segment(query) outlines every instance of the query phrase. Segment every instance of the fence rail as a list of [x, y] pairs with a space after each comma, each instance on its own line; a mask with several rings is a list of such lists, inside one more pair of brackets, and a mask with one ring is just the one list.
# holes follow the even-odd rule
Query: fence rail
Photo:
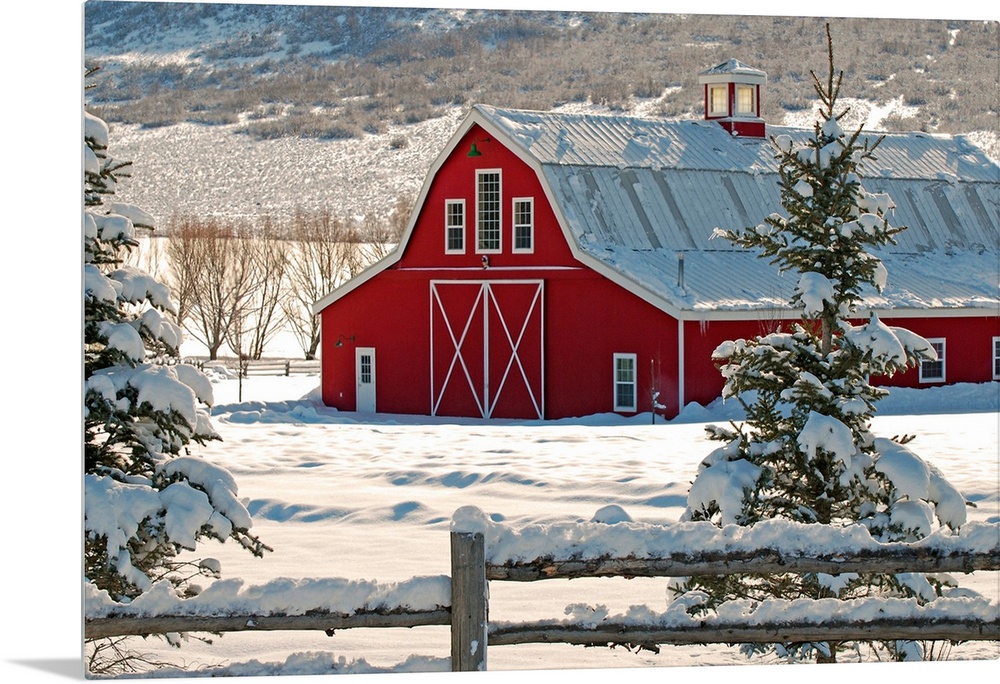
[[241, 363], [239, 359], [233, 358], [224, 358], [213, 360], [202, 358], [193, 357], [185, 359], [185, 362], [193, 364], [202, 369], [214, 365], [220, 366], [235, 373], [241, 372], [241, 366], [244, 377], [253, 376], [286, 376], [308, 374], [319, 374], [321, 369], [321, 361], [317, 359], [273, 359], [245, 360]]
[[876, 551], [858, 551], [849, 557], [839, 554], [818, 554], [812, 557], [790, 557], [776, 549], [741, 550], [724, 553], [680, 554], [667, 558], [638, 559], [634, 558], [550, 559], [487, 566], [487, 580], [528, 582], [546, 579], [560, 579], [610, 577], [684, 577], [696, 575], [803, 573], [824, 573], [831, 574], [873, 572], [894, 574], [904, 572], [971, 572], [979, 570], [994, 570], [1000, 568], [1000, 547], [982, 554], [942, 553], [930, 548], [911, 547], [904, 544], [888, 544]]
[[[553, 620], [513, 623], [497, 621], [489, 609], [489, 581], [533, 581], [590, 577], [662, 577], [736, 573], [763, 574], [777, 573], [910, 572], [963, 572], [1000, 570], [1000, 525], [991, 525], [989, 531], [997, 541], [989, 550], [955, 550], [887, 543], [876, 548], [811, 557], [789, 556], [774, 548], [744, 549], [722, 552], [677, 554], [664, 558], [542, 558], [529, 562], [490, 562], [482, 532], [451, 532], [451, 574], [440, 578], [450, 586], [450, 606], [416, 610], [390, 605], [343, 614], [320, 609], [308, 610], [302, 615], [160, 615], [148, 617], [115, 616], [85, 619], [85, 639], [178, 632], [210, 632], [300, 630], [320, 630], [330, 634], [339, 629], [451, 626], [451, 667], [454, 672], [486, 670], [488, 647], [532, 643], [559, 643], [585, 645], [639, 645], [656, 651], [659, 644], [784, 643], [866, 640], [899, 640], [1000, 641], [1000, 611], [995, 603], [986, 602], [986, 610], [975, 611], [959, 599], [937, 599], [952, 602], [945, 613], [928, 612], [911, 600], [898, 599], [890, 611], [880, 599], [857, 599], [885, 616], [860, 621], [837, 611], [848, 602], [832, 599], [812, 601], [806, 618], [794, 611], [777, 619], [750, 620], [739, 611], [730, 611], [738, 617], [726, 618], [721, 606], [713, 619], [674, 623], [607, 618], [594, 623]], [[830, 614], [812, 608], [823, 606]]]
[[386, 628], [426, 626], [451, 624], [451, 611], [446, 608], [440, 610], [428, 611], [359, 612], [351, 614], [313, 612], [303, 615], [265, 615], [247, 614], [216, 616], [192, 616], [188, 615], [143, 617], [121, 616], [86, 620], [85, 636], [88, 640], [116, 636], [159, 634], [177, 632], [206, 632], [217, 633], [251, 631], [291, 631], [318, 630], [330, 633], [338, 629], [365, 628]]
[[490, 646], [514, 645], [532, 643], [559, 643], [590, 646], [671, 644], [677, 645], [752, 643], [782, 643], [903, 640], [945, 640], [949, 641], [1000, 640], [1000, 623], [955, 619], [926, 623], [911, 619], [887, 619], [868, 623], [825, 623], [821, 625], [790, 622], [781, 624], [741, 625], [658, 627], [638, 627], [626, 623], [604, 622], [593, 627], [565, 626], [540, 623], [527, 623], [491, 628], [488, 640]]

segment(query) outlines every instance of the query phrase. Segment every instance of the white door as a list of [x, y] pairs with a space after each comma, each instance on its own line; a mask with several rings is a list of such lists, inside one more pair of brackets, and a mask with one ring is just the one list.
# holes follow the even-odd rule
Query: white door
[[375, 348], [358, 347], [356, 351], [356, 411], [360, 413], [375, 413], [376, 409], [375, 372]]

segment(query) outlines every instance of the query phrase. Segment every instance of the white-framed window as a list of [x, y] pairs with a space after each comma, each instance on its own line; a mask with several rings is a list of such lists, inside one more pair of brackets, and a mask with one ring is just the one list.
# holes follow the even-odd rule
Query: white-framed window
[[1000, 337], [993, 337], [992, 341], [993, 379], [996, 380], [1000, 380]]
[[614, 411], [637, 411], [637, 393], [636, 384], [637, 374], [636, 353], [615, 353], [613, 357], [614, 365]]
[[501, 251], [501, 226], [502, 220], [501, 197], [501, 170], [477, 170], [477, 190], [476, 201], [477, 223], [477, 253], [496, 253]]
[[445, 207], [445, 250], [447, 254], [465, 254], [465, 200], [446, 200]]
[[937, 354], [937, 359], [934, 361], [922, 361], [919, 368], [919, 382], [941, 382], [945, 381], [946, 373], [946, 347], [944, 338], [928, 338], [928, 342]]
[[727, 83], [719, 85], [709, 85], [709, 116], [729, 116], [728, 87]]
[[534, 248], [533, 234], [534, 230], [534, 223], [533, 198], [514, 198], [513, 203], [513, 246], [512, 251], [516, 253], [532, 253]]
[[736, 85], [736, 101], [735, 114], [741, 116], [752, 116], [756, 115], [756, 104], [755, 99], [756, 91], [756, 87], [752, 85]]

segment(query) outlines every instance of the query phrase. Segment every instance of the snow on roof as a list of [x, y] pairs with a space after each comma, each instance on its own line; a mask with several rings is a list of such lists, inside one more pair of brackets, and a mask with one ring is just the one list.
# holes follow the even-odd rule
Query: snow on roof
[[[710, 239], [714, 228], [741, 228], [755, 225], [780, 207], [778, 164], [769, 140], [736, 139], [715, 122], [507, 110], [477, 104], [473, 116], [535, 161], [579, 254], [591, 257], [602, 267], [674, 310], [694, 312], [787, 308], [794, 283], [777, 275], [774, 267], [725, 241]], [[890, 222], [909, 228], [880, 255], [889, 271], [889, 285], [880, 296], [873, 291], [865, 302], [873, 309], [955, 309], [967, 307], [996, 309], [1000, 244], [1000, 167], [962, 136], [887, 133], [877, 151], [877, 159], [865, 165], [863, 182], [868, 192], [889, 193], [896, 205]], [[813, 135], [811, 129], [769, 126], [769, 133], [799, 140]], [[679, 254], [686, 257], [683, 287], [679, 284]]]
[[[779, 166], [768, 139], [737, 139], [715, 122], [702, 120], [674, 120], [625, 116], [547, 112], [504, 109], [477, 104], [473, 109], [544, 165], [609, 166], [619, 168], [644, 168], [654, 170], [721, 171], [751, 173], [777, 173]], [[1000, 167], [963, 136], [949, 136], [918, 133], [872, 133], [866, 134], [873, 141], [882, 135], [886, 136], [877, 152], [878, 161], [866, 165], [866, 177], [1000, 183]], [[768, 126], [769, 135], [788, 135], [796, 142], [812, 136], [812, 129]]]
[[[744, 77], [742, 80], [746, 80], [754, 82], [763, 82], [766, 78], [766, 72], [752, 67], [736, 59], [730, 59], [725, 62], [721, 63], [702, 72], [700, 76], [704, 77], [719, 76], [730, 76], [734, 75]], [[701, 79], [704, 81], [709, 79]]]

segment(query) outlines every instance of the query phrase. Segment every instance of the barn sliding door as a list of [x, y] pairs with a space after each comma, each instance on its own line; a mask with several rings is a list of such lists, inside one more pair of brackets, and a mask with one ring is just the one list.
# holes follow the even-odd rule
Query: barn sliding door
[[430, 288], [431, 329], [431, 414], [491, 418], [544, 418], [543, 281], [526, 281], [431, 281]]

